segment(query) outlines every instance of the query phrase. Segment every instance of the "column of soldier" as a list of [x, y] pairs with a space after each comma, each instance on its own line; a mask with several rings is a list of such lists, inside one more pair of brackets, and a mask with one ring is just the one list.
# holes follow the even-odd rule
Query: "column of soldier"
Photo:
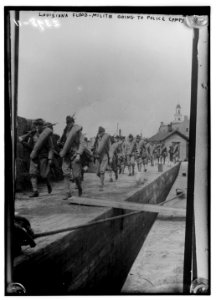
[[39, 197], [38, 186], [38, 180], [39, 176], [46, 182], [48, 193], [52, 193], [52, 186], [50, 180], [50, 171], [53, 165], [54, 156], [57, 154], [62, 158], [62, 170], [64, 178], [64, 188], [65, 194], [63, 199], [66, 200], [72, 196], [71, 189], [71, 181], [74, 182], [78, 191], [78, 196], [82, 196], [82, 183], [84, 178], [84, 174], [88, 169], [89, 164], [92, 162], [96, 164], [96, 173], [100, 180], [99, 190], [104, 191], [105, 172], [107, 171], [109, 175], [109, 181], [113, 183], [113, 173], [116, 181], [119, 174], [124, 174], [126, 166], [128, 169], [128, 176], [134, 176], [135, 172], [135, 164], [139, 173], [143, 170], [145, 173], [149, 162], [153, 167], [156, 161], [159, 163], [165, 163], [167, 156], [169, 156], [169, 162], [175, 161], [178, 156], [177, 150], [170, 146], [169, 151], [163, 143], [152, 143], [146, 139], [142, 139], [140, 135], [134, 137], [131, 133], [127, 138], [120, 136], [112, 136], [105, 132], [104, 128], [100, 126], [95, 139], [94, 145], [89, 149], [87, 141], [82, 132], [82, 127], [76, 124], [73, 116], [66, 116], [66, 125], [60, 138], [57, 142], [59, 153], [55, 150], [52, 137], [54, 124], [47, 123], [42, 119], [38, 119], [33, 122], [33, 129], [23, 136], [19, 137], [20, 142], [31, 151], [30, 158], [30, 166], [29, 171], [32, 188], [32, 193], [30, 197]]

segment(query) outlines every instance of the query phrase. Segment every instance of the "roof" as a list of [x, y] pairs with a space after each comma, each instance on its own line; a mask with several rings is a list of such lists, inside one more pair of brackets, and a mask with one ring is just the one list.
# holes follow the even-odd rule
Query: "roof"
[[157, 142], [162, 141], [164, 141], [169, 137], [175, 134], [177, 134], [183, 138], [188, 141], [189, 139], [188, 137], [177, 130], [173, 130], [175, 131], [167, 132], [158, 132], [158, 133], [154, 135], [150, 138], [148, 140], [153, 142], [153, 141]]

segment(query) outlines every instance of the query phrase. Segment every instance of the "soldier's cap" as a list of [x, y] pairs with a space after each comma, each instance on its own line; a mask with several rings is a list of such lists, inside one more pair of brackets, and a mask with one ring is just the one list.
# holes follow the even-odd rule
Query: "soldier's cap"
[[131, 134], [130, 133], [128, 137], [130, 138], [133, 138], [133, 135]]
[[75, 120], [73, 116], [69, 116], [69, 114], [66, 118], [66, 122], [72, 123], [70, 122], [75, 122]]
[[141, 138], [140, 135], [137, 135], [136, 138]]
[[45, 122], [42, 118], [39, 118], [33, 121], [33, 125], [37, 126], [37, 125], [41, 126], [39, 125], [43, 126]]
[[104, 133], [105, 131], [105, 130], [101, 125], [98, 129], [98, 133]]

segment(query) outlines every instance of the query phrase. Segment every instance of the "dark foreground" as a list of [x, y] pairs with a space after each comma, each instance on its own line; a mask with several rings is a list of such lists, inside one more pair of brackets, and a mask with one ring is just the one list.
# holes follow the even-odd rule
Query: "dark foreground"
[[[101, 294], [99, 295], [119, 294], [129, 271], [158, 214], [146, 212], [142, 212], [126, 217], [71, 231], [37, 239], [35, 248], [26, 247], [23, 251], [23, 255], [16, 258], [14, 264], [14, 272], [15, 280], [25, 286], [28, 295], [52, 295], [77, 294], [84, 295]], [[28, 195], [17, 194], [16, 211], [21, 215], [29, 219], [35, 233], [43, 232], [91, 222], [130, 213], [128, 210], [74, 205], [62, 200], [63, 196], [63, 186], [59, 184], [54, 187], [53, 195], [48, 195], [42, 188], [41, 197], [29, 200]], [[165, 200], [177, 176], [179, 167], [177, 165], [162, 173], [158, 173], [155, 167], [145, 175], [145, 184], [137, 185], [135, 177], [129, 177], [125, 174], [121, 176], [118, 182], [108, 183], [103, 193], [98, 191], [98, 180], [94, 174], [86, 174], [84, 192], [83, 197], [103, 199], [115, 199], [119, 201], [127, 201], [156, 204]]]

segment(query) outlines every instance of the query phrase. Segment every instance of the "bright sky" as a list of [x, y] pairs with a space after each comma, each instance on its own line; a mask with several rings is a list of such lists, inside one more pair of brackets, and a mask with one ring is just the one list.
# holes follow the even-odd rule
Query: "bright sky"
[[168, 123], [173, 120], [176, 106], [179, 102], [182, 108], [182, 115], [190, 115], [190, 97], [192, 50], [192, 44], [193, 32], [180, 21], [173, 21], [173, 17], [165, 15], [164, 20], [153, 20], [143, 14], [143, 20], [136, 15], [133, 19], [126, 19], [118, 18], [118, 14], [112, 15], [112, 18], [102, 17], [74, 17], [70, 12], [66, 18], [47, 16], [37, 12], [21, 12], [20, 24], [19, 82], [18, 99], [18, 115], [30, 119], [43, 118], [47, 121], [59, 123], [55, 126], [55, 132], [60, 135], [65, 125], [65, 117], [76, 112], [76, 122], [83, 126], [83, 132], [89, 137], [95, 136], [99, 126], [103, 126], [111, 134], [116, 133], [117, 126], [122, 129], [122, 135], [137, 134], [142, 132], [143, 136], [148, 137], [156, 133], [161, 121]]

